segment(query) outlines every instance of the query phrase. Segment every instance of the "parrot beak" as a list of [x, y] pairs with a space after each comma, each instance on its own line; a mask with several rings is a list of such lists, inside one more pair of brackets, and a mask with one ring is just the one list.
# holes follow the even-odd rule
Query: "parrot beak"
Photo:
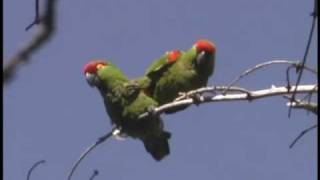
[[203, 51], [199, 53], [196, 58], [196, 64], [197, 66], [201, 66], [201, 64], [205, 63], [203, 62], [206, 55], [207, 54]]
[[91, 74], [92, 73], [87, 73], [85, 74], [87, 82], [91, 87], [95, 86], [96, 82], [96, 78], [95, 75]]

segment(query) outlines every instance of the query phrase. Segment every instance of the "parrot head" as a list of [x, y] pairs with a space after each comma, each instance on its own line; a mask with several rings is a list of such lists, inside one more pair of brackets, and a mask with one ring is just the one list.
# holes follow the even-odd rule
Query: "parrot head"
[[96, 87], [100, 90], [107, 91], [118, 85], [128, 81], [128, 78], [124, 75], [122, 71], [109, 61], [98, 60], [94, 60], [85, 65], [84, 69], [84, 73], [86, 77], [86, 79], [88, 83], [91, 87]]
[[100, 83], [100, 80], [98, 76], [98, 71], [108, 66], [108, 62], [106, 61], [98, 60], [94, 60], [96, 61], [92, 61], [85, 65], [84, 69], [84, 73], [86, 77], [86, 79], [88, 83], [91, 87], [96, 86]]
[[216, 47], [214, 43], [210, 41], [206, 40], [199, 40], [193, 45], [193, 49], [195, 49], [196, 53], [196, 57], [195, 62], [196, 66], [200, 67], [209, 66], [214, 63], [214, 61], [213, 63], [215, 57]]

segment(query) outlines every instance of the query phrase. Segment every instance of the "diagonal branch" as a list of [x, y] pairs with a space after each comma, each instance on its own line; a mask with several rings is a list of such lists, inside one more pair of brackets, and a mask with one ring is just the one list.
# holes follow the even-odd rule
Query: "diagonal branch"
[[113, 128], [110, 132], [105, 135], [101, 137], [84, 151], [83, 153], [73, 166], [68, 176], [68, 180], [71, 180], [73, 174], [76, 169], [83, 159], [96, 147], [100, 144], [102, 143], [111, 137], [120, 134], [120, 130], [116, 128]]
[[41, 160], [37, 162], [29, 169], [27, 176], [27, 180], [30, 180], [31, 174], [36, 167], [41, 164], [45, 163], [45, 160]]
[[94, 170], [93, 174], [92, 175], [89, 180], [93, 180], [97, 175], [98, 177], [99, 171], [98, 170]]
[[20, 66], [25, 63], [29, 62], [30, 58], [31, 55], [42, 47], [44, 43], [48, 42], [51, 37], [52, 37], [55, 27], [55, 19], [56, 13], [55, 15], [56, 0], [47, 0], [45, 12], [41, 18], [41, 21], [39, 25], [39, 30], [33, 39], [23, 48], [4, 66], [3, 73], [3, 83], [5, 84], [9, 82], [10, 82]]
[[35, 25], [38, 25], [40, 23], [39, 10], [39, 0], [35, 0], [35, 17], [33, 22], [24, 29], [27, 31], [32, 27]]
[[[313, 34], [315, 27], [318, 11], [317, 8], [317, 1], [319, 0], [314, 0], [314, 7], [313, 11], [311, 15], [313, 17], [312, 20], [312, 24], [310, 30], [308, 39], [306, 47], [303, 58], [301, 65], [301, 67], [304, 67], [306, 63], [307, 58], [311, 43]], [[298, 70], [297, 68], [297, 73], [299, 73], [297, 79], [295, 86], [297, 87], [300, 83], [304, 68], [299, 68]], [[290, 101], [291, 102], [293, 102], [295, 98], [296, 90], [297, 89], [295, 89]], [[290, 106], [288, 114], [289, 118], [290, 117], [291, 111], [292, 106]]]
[[318, 125], [316, 124], [302, 131], [294, 140], [290, 145], [289, 147], [290, 149], [293, 148], [293, 147], [298, 141], [300, 139], [307, 133], [311, 131], [313, 129], [317, 128]]
[[[286, 60], [272, 60], [270, 61], [264, 62], [256, 65], [248, 69], [241, 74], [232, 81], [228, 86], [229, 87], [233, 86], [234, 85], [238, 82], [244, 77], [254, 72], [259, 69], [263, 68], [267, 66], [278, 64], [283, 64], [290, 65], [291, 68], [293, 66], [297, 68], [299, 67], [303, 69], [305, 69], [315, 74], [317, 74], [317, 71], [305, 65], [301, 67], [301, 66], [298, 62]], [[228, 88], [222, 93], [224, 94], [230, 89]]]

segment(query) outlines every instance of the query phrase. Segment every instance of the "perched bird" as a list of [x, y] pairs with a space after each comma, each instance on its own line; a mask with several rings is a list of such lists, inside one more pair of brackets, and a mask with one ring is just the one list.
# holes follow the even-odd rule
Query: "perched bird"
[[[140, 82], [143, 82], [143, 88], [149, 92], [151, 97], [155, 100], [161, 105], [172, 101], [177, 97], [179, 92], [185, 92], [206, 86], [209, 78], [214, 72], [215, 58], [216, 49], [215, 44], [207, 40], [198, 40], [192, 47], [192, 48], [185, 52], [179, 51], [173, 51], [151, 65], [149, 69], [146, 71], [145, 75]], [[171, 113], [177, 110], [173, 110], [171, 111], [167, 111], [167, 113]], [[179, 108], [179, 110], [186, 108], [187, 106], [183, 108]], [[162, 59], [166, 59], [165, 61]]]
[[160, 117], [149, 117], [142, 119], [137, 118], [143, 113], [151, 109], [150, 108], [158, 106], [158, 103], [142, 91], [140, 85], [128, 79], [115, 65], [110, 62], [98, 60], [96, 61], [92, 61], [85, 65], [84, 72], [86, 79], [90, 86], [97, 88], [103, 97], [106, 110], [110, 118], [112, 123], [116, 125], [116, 127], [120, 128], [122, 132], [131, 137], [140, 139], [144, 144], [147, 151], [158, 161], [162, 159], [170, 153], [168, 141], [171, 135], [169, 132], [165, 131], [163, 123]]
[[171, 50], [173, 51], [168, 51], [160, 58], [154, 61], [150, 67], [149, 67], [145, 73], [145, 75], [141, 77], [134, 80], [132, 81], [136, 81], [144, 91], [146, 94], [152, 97], [154, 93], [155, 88], [160, 78], [164, 77], [168, 71], [169, 68], [174, 64], [175, 64], [184, 52], [183, 52], [179, 50]]

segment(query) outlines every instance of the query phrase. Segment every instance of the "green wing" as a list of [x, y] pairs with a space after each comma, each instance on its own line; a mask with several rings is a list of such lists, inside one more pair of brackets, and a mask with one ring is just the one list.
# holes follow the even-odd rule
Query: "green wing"
[[145, 73], [145, 75], [149, 77], [153, 77], [160, 73], [160, 72], [165, 70], [165, 68], [166, 70], [169, 64], [168, 65], [167, 61], [169, 54], [169, 52], [166, 52], [165, 55], [164, 55], [159, 59], [154, 61], [150, 67], [149, 67]]

